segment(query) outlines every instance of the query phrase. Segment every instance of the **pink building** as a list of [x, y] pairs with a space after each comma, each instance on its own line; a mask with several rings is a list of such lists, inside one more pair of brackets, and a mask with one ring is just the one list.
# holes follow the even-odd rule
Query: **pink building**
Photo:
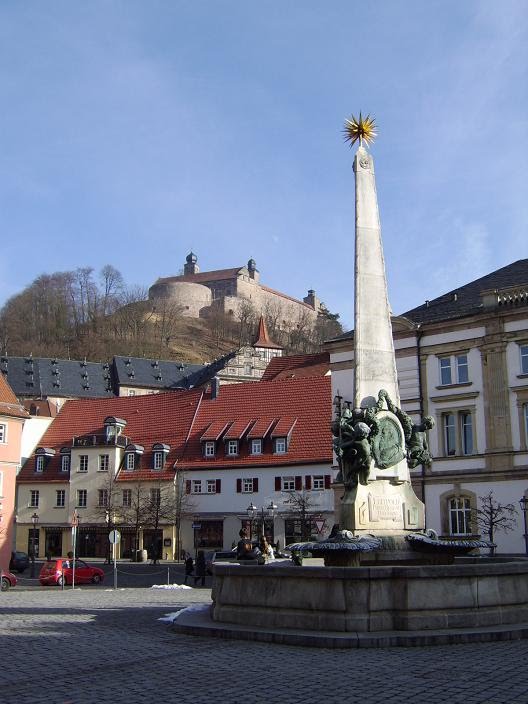
[[22, 431], [25, 419], [29, 418], [29, 414], [19, 402], [2, 374], [0, 374], [0, 568], [8, 569], [13, 542], [16, 475], [21, 463], [21, 443]]

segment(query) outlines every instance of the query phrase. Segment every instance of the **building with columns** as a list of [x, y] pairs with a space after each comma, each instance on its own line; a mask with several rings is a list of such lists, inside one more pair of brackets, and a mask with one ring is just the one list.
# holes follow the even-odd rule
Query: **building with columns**
[[[494, 499], [502, 504], [514, 504], [518, 511], [513, 532], [495, 534], [499, 551], [522, 553], [526, 551], [524, 518], [518, 501], [528, 495], [528, 260], [520, 260], [392, 318], [392, 324], [400, 396], [403, 409], [415, 418], [431, 415], [436, 422], [429, 434], [429, 445], [434, 459], [431, 467], [418, 467], [410, 473], [416, 492], [426, 504], [426, 524], [446, 537], [480, 533], [472, 509], [481, 505], [480, 498], [493, 491]], [[351, 332], [327, 343], [330, 359], [333, 392], [352, 400], [354, 368], [353, 336]]]

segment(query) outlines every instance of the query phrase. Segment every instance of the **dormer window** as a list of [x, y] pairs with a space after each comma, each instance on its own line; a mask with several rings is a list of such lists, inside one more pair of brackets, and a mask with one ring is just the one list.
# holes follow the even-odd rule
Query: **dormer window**
[[207, 457], [214, 457], [215, 455], [215, 442], [213, 441], [206, 441], [204, 444], [204, 456]]
[[61, 448], [61, 472], [65, 473], [70, 471], [71, 463], [71, 452], [70, 448]]
[[111, 444], [115, 444], [115, 439], [120, 436], [126, 426], [126, 420], [111, 416], [105, 419], [104, 424], [107, 443]]
[[251, 438], [250, 445], [250, 454], [253, 455], [258, 455], [262, 454], [262, 439], [260, 438], [252, 439]]
[[152, 448], [153, 452], [152, 459], [152, 468], [155, 470], [162, 470], [165, 464], [166, 459], [170, 449], [170, 446], [162, 443], [155, 443]]
[[55, 450], [51, 448], [41, 447], [38, 447], [35, 452], [36, 457], [35, 464], [35, 471], [40, 473], [43, 472], [49, 461], [55, 454]]
[[233, 457], [234, 456], [238, 456], [238, 440], [228, 440], [226, 444], [226, 455], [229, 456]]
[[141, 455], [143, 454], [144, 450], [143, 446], [135, 444], [128, 444], [125, 449], [125, 468], [128, 472], [139, 468]]
[[276, 437], [278, 438], [274, 438], [274, 453], [277, 454], [285, 454], [287, 449], [286, 437]]

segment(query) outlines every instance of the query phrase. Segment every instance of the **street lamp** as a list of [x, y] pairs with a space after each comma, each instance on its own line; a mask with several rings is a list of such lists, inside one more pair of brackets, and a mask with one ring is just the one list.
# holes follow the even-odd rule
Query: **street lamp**
[[[261, 533], [264, 538], [265, 532], [265, 511], [272, 520], [278, 507], [276, 506], [271, 499], [269, 505], [265, 507], [263, 505], [260, 509], [261, 519]], [[250, 541], [252, 536], [252, 525], [253, 519], [258, 515], [259, 509], [251, 502], [246, 511], [248, 516], [250, 520]]]
[[527, 517], [528, 507], [528, 498], [524, 495], [519, 501], [520, 507], [523, 512], [524, 520], [524, 528], [525, 550], [527, 557], [528, 555], [528, 521]]
[[31, 569], [30, 576], [33, 580], [35, 577], [35, 554], [36, 532], [36, 528], [39, 518], [38, 514], [35, 512], [31, 517], [32, 522], [33, 526], [32, 532], [32, 536], [31, 565]]

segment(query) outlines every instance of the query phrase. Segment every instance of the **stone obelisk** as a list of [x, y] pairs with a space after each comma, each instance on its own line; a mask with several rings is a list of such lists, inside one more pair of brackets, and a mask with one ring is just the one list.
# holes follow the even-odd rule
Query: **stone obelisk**
[[363, 144], [375, 136], [373, 119], [361, 116], [346, 121], [346, 133], [351, 142], [360, 141], [354, 160], [355, 184], [355, 271], [354, 390], [353, 398], [339, 409], [339, 418], [334, 428], [340, 454], [342, 481], [345, 489], [341, 505], [341, 527], [355, 532], [394, 537], [424, 528], [424, 505], [416, 496], [411, 484], [409, 471], [410, 453], [413, 449], [419, 452], [419, 442], [426, 443], [425, 433], [418, 434], [419, 426], [399, 408], [400, 404], [381, 232], [373, 159]]

